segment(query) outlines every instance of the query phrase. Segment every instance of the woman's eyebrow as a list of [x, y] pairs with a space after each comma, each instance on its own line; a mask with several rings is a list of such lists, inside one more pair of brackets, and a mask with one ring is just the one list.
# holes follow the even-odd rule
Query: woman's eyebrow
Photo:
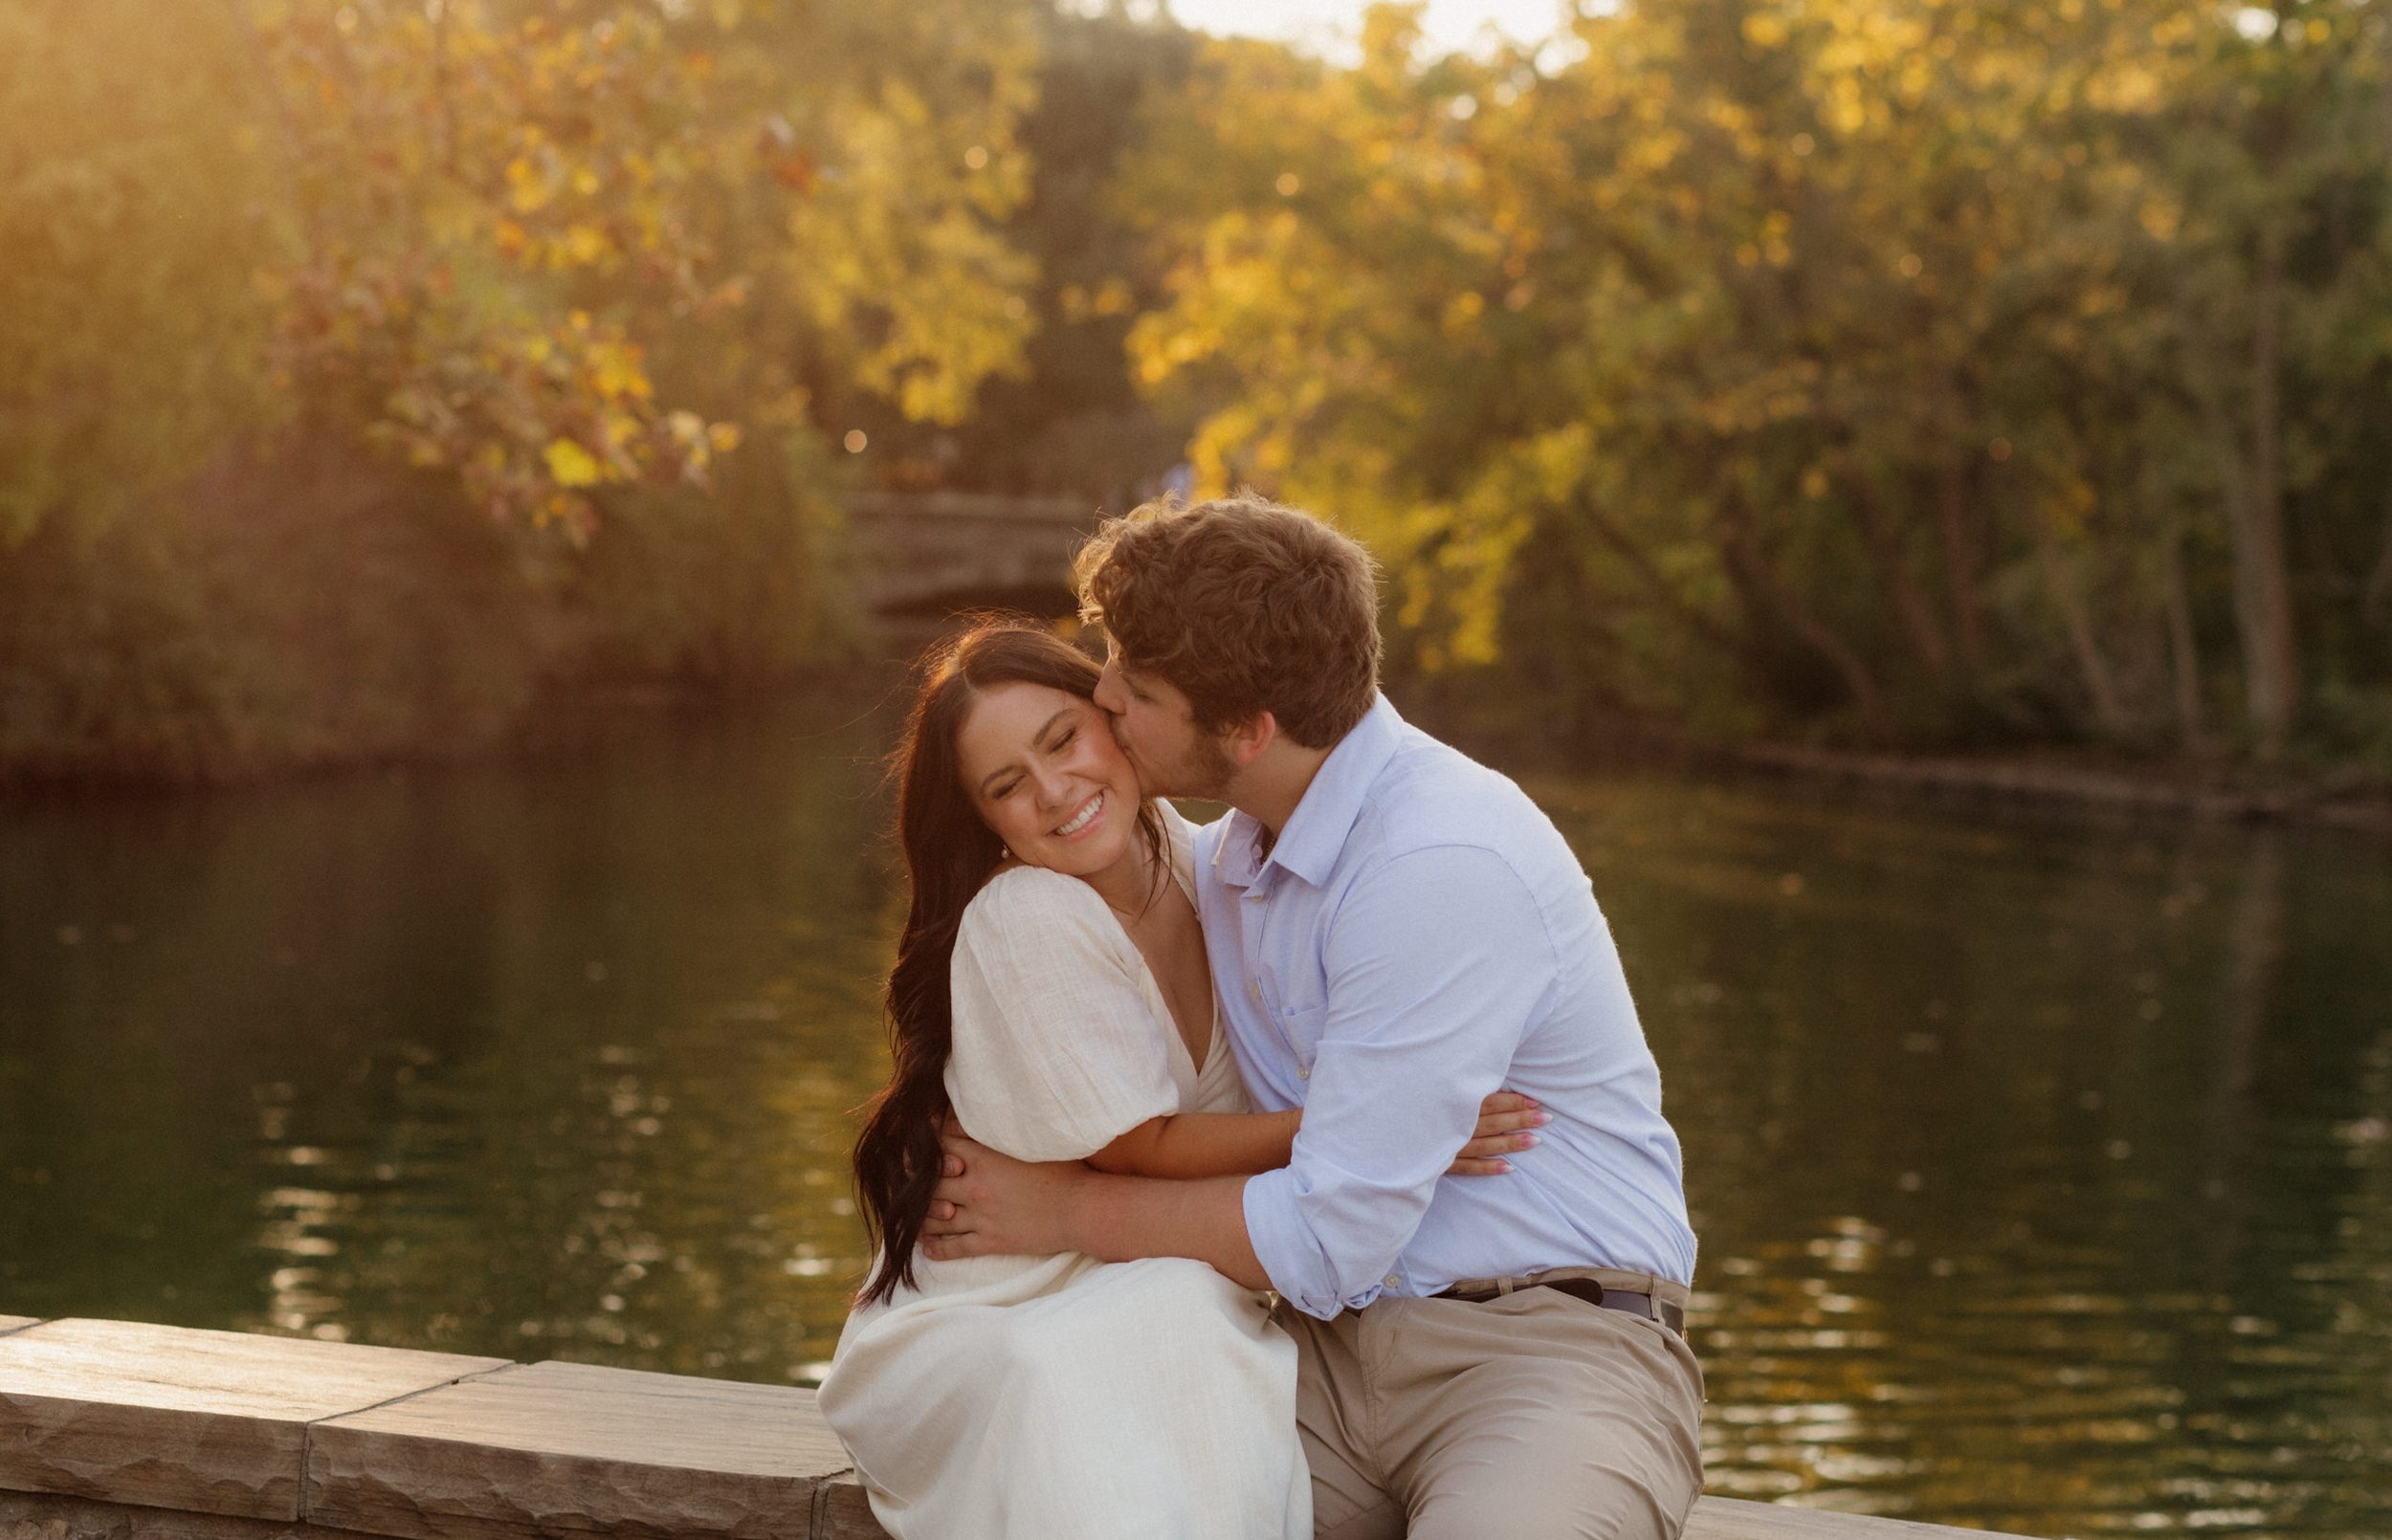
[[[1060, 721], [1073, 715], [1074, 708], [1068, 706], [1054, 713], [1033, 735], [1032, 745], [1043, 748]], [[991, 784], [1002, 777], [1018, 772], [1019, 767], [1011, 762], [994, 769], [981, 781], [980, 789], [983, 795], [987, 795]]]
[[1033, 744], [1042, 747], [1046, 745], [1050, 737], [1054, 732], [1059, 722], [1074, 715], [1074, 707], [1068, 706], [1059, 710], [1044, 723], [1033, 737]]

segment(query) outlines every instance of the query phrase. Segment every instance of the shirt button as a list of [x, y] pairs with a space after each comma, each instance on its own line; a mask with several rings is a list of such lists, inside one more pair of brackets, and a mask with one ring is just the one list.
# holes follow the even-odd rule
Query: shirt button
[[1310, 1072], [1309, 1067], [1299, 1066], [1296, 1071], [1298, 1079], [1308, 1081]]
[[1258, 982], [1249, 980], [1248, 992], [1251, 999], [1258, 1002], [1261, 999], [1261, 993]]
[[1392, 1289], [1400, 1287], [1401, 1280], [1398, 1275], [1391, 1273], [1384, 1280], [1385, 1287]]

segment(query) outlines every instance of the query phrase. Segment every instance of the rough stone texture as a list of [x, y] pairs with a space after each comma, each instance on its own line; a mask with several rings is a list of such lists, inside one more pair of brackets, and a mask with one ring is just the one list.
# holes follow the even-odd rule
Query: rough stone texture
[[0, 1540], [358, 1540], [353, 1534], [305, 1524], [189, 1513], [165, 1508], [137, 1507], [78, 1498], [0, 1490]]
[[825, 1480], [816, 1489], [810, 1540], [887, 1540], [887, 1533], [872, 1513], [863, 1487], [851, 1472]]
[[812, 1527], [817, 1483], [849, 1467], [847, 1457], [817, 1413], [813, 1392], [550, 1361], [476, 1378], [385, 1407], [330, 1420], [311, 1430], [304, 1512], [316, 1524], [425, 1540], [604, 1534], [641, 1537], [701, 1533], [735, 1540], [803, 1540]]
[[11, 1436], [0, 1442], [0, 1488], [270, 1520], [298, 1519], [307, 1424], [504, 1365], [502, 1360], [95, 1320], [44, 1322], [0, 1338], [0, 1423]]

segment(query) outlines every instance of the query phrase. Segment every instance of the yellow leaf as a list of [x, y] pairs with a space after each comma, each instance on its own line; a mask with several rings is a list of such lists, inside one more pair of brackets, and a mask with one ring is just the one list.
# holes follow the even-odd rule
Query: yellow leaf
[[543, 454], [551, 478], [561, 487], [574, 488], [594, 485], [605, 478], [604, 467], [586, 450], [571, 439], [560, 438], [549, 443]]
[[593, 382], [602, 396], [609, 400], [624, 398], [646, 399], [653, 388], [644, 372], [637, 349], [626, 343], [597, 343], [590, 348], [588, 357]]
[[609, 252], [609, 245], [604, 233], [595, 226], [584, 223], [572, 225], [564, 237], [564, 251], [573, 263], [586, 266], [595, 264]]
[[1783, 17], [1764, 11], [1750, 13], [1742, 21], [1742, 32], [1746, 40], [1757, 47], [1771, 48], [1783, 46], [1790, 34], [1788, 26]]
[[506, 171], [509, 186], [511, 206], [518, 213], [534, 212], [549, 201], [551, 190], [546, 180], [526, 158], [519, 156], [510, 162]]

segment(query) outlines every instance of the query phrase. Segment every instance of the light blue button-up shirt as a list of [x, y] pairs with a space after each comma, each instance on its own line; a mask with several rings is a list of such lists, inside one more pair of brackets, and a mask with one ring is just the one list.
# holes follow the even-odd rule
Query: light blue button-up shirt
[[[1381, 1297], [1432, 1295], [1459, 1280], [1566, 1266], [1616, 1266], [1691, 1284], [1696, 1247], [1683, 1199], [1680, 1145], [1662, 1114], [1658, 1070], [1644, 1039], [1610, 933], [1578, 860], [1549, 820], [1514, 782], [1406, 724], [1384, 697], [1328, 757], [1266, 857], [1257, 822], [1237, 811], [1199, 831], [1195, 853], [1200, 910], [1232, 1045], [1251, 1096], [1261, 1109], [1304, 1111], [1290, 1166], [1249, 1179], [1243, 1203], [1250, 1238], [1274, 1287], [1304, 1312], [1325, 1319]], [[1501, 1088], [1535, 1096], [1552, 1115], [1536, 1147], [1513, 1155], [1508, 1176], [1445, 1178], [1441, 1174], [1473, 1130], [1482, 1098]]]

